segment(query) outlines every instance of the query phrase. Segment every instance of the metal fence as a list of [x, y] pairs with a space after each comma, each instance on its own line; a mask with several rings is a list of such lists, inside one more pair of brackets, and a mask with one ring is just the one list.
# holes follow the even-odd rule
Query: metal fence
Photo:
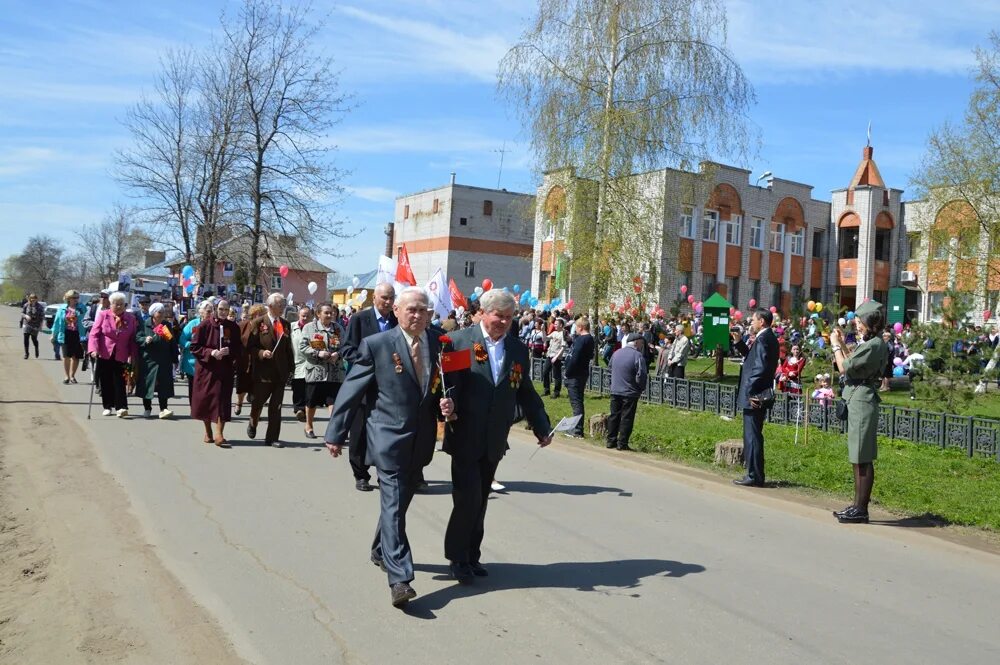
[[[969, 456], [991, 457], [1000, 463], [1000, 420], [935, 412], [883, 404], [880, 408], [878, 433], [883, 436], [915, 443], [962, 450]], [[700, 411], [733, 417], [737, 415], [736, 400], [737, 386], [711, 382], [650, 376], [641, 401], [695, 411]], [[806, 396], [778, 393], [769, 419], [772, 423], [815, 427], [823, 431], [846, 432], [846, 422], [838, 419], [834, 406], [822, 404]], [[610, 395], [611, 373], [608, 368], [592, 366], [585, 390], [603, 395]], [[531, 378], [537, 381], [542, 381], [543, 359], [532, 359]]]

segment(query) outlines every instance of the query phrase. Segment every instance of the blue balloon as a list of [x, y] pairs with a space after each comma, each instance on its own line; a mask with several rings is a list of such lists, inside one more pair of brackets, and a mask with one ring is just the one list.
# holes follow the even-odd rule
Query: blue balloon
[[515, 294], [520, 292], [520, 288], [521, 288], [519, 284], [514, 284], [513, 286], [513, 290]]
[[547, 312], [550, 311], [552, 306], [550, 304], [546, 304], [543, 308], [543, 311]]
[[473, 293], [469, 295], [469, 300], [472, 301], [476, 301], [478, 298], [478, 293], [477, 295], [474, 291]]
[[847, 313], [846, 318], [848, 320], [853, 320], [856, 316], [855, 312], [852, 311]]
[[810, 318], [814, 319], [818, 319], [819, 317], [819, 315], [817, 313], [813, 313]]
[[826, 343], [824, 338], [821, 337], [817, 339], [817, 344], [820, 349], [825, 348]]
[[893, 377], [902, 377], [905, 375], [905, 371], [904, 367], [900, 366], [893, 367]]
[[190, 277], [194, 275], [195, 271], [192, 265], [187, 265], [182, 268], [182, 276], [186, 277]]
[[555, 307], [561, 303], [561, 299], [560, 298], [556, 298], [551, 301], [552, 308], [553, 307]]
[[536, 307], [537, 306], [539, 301], [537, 297], [532, 297], [530, 301], [530, 303], [532, 307]]

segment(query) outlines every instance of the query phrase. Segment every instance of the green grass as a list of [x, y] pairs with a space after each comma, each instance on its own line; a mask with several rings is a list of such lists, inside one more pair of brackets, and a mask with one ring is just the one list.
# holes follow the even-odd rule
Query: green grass
[[[1000, 463], [993, 459], [969, 458], [962, 452], [880, 438], [874, 493], [874, 502], [891, 511], [911, 516], [931, 516], [951, 523], [1000, 531]], [[767, 477], [769, 481], [839, 497], [848, 503], [853, 494], [852, 469], [847, 459], [846, 437], [811, 429], [808, 446], [802, 443], [802, 429], [796, 446], [793, 426], [765, 424]], [[736, 477], [738, 470], [719, 467], [713, 463], [715, 444], [721, 440], [742, 438], [741, 420], [726, 421], [715, 415], [685, 411], [665, 406], [640, 404], [630, 445], [638, 451]], [[561, 399], [542, 398], [553, 422], [572, 413], [568, 401], [564, 395]], [[587, 417], [609, 411], [608, 397], [588, 396], [585, 403]]]

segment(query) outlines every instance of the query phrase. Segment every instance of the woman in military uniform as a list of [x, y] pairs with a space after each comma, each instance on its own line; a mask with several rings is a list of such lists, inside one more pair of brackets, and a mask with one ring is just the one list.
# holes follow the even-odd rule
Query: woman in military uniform
[[847, 405], [847, 426], [849, 459], [854, 468], [855, 498], [853, 505], [833, 513], [841, 523], [865, 523], [869, 521], [868, 508], [874, 480], [874, 461], [877, 456], [877, 436], [880, 402], [879, 389], [882, 373], [888, 358], [888, 349], [879, 332], [883, 325], [882, 305], [874, 301], [867, 301], [856, 310], [855, 324], [862, 340], [851, 353], [847, 350], [841, 329], [834, 329], [830, 336], [834, 358], [846, 380], [842, 395]]

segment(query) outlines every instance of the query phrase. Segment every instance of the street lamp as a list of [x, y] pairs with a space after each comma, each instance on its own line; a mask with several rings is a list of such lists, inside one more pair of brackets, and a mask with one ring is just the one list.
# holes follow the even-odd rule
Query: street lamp
[[771, 171], [766, 171], [760, 175], [755, 183], [758, 187], [761, 180], [770, 179], [774, 177]]

